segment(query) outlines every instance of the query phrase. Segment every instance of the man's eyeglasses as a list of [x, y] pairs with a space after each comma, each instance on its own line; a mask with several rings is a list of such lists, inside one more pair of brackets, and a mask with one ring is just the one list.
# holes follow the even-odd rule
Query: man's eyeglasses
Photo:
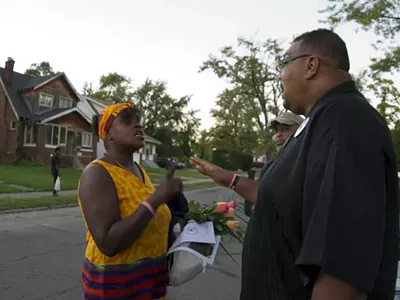
[[276, 68], [278, 72], [282, 72], [283, 68], [289, 63], [295, 60], [300, 58], [305, 57], [311, 56], [311, 54], [305, 54], [294, 56], [290, 56], [287, 54], [286, 54], [281, 58], [282, 57], [277, 57], [275, 62], [276, 64]]

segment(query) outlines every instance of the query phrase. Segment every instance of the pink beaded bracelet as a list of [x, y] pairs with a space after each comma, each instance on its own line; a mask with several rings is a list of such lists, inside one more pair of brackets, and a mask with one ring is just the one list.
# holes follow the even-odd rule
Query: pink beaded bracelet
[[144, 201], [140, 204], [142, 205], [148, 209], [150, 213], [154, 216], [155, 215], [155, 211], [153, 207], [146, 201]]

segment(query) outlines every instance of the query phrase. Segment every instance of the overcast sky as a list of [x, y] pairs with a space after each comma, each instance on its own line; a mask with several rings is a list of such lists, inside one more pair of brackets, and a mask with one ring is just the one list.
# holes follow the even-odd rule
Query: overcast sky
[[[187, 0], [152, 0], [140, 1], [118, 0], [71, 0], [62, 2], [51, 0], [16, 0], [1, 2], [2, 43], [0, 49], [0, 63], [8, 57], [15, 58], [15, 71], [22, 72], [34, 62], [49, 61], [55, 70], [65, 72], [76, 88], [80, 91], [85, 81], [97, 83], [100, 76], [109, 72], [119, 72], [131, 78], [136, 86], [140, 84], [147, 78], [168, 80], [169, 92], [174, 96], [193, 95], [191, 107], [201, 110], [202, 125], [206, 128], [212, 125], [213, 120], [209, 116], [209, 111], [214, 105], [217, 94], [223, 90], [224, 83], [211, 73], [198, 73], [198, 67], [210, 53], [217, 53], [222, 46], [235, 44], [238, 36], [253, 36], [258, 41], [269, 37], [283, 39], [289, 42], [294, 35], [323, 26], [317, 22], [322, 17], [316, 13], [327, 5], [325, 0], [281, 0], [277, 1], [267, 0], [205, 0], [201, 1]], [[360, 32], [356, 34], [351, 25], [345, 25], [337, 31], [347, 43], [351, 61], [351, 72], [355, 73], [367, 66], [369, 57], [375, 55], [369, 44], [375, 40], [374, 34]]]

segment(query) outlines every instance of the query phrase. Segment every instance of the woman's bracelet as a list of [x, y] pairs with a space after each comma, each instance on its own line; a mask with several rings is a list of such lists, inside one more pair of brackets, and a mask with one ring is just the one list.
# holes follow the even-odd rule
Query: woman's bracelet
[[154, 209], [147, 201], [143, 201], [140, 205], [142, 207], [146, 210], [153, 216], [155, 215], [155, 211]]

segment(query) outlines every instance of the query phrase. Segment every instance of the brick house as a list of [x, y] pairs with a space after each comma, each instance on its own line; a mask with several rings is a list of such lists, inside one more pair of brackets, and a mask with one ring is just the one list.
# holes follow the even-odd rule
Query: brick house
[[34, 77], [19, 73], [14, 71], [14, 61], [11, 57], [7, 59], [4, 69], [0, 67], [0, 163], [11, 163], [21, 160], [28, 160], [41, 161], [46, 164], [50, 164], [50, 155], [58, 145], [62, 150], [61, 163], [63, 167], [82, 167], [95, 158], [97, 139], [92, 136], [91, 130], [90, 117], [80, 110], [77, 105], [82, 99], [64, 73], [40, 77]]

